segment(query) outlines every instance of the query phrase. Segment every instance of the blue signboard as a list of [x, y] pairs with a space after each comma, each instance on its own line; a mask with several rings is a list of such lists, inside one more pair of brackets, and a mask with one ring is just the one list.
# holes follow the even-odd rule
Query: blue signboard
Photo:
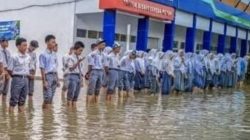
[[2, 21], [4, 22], [0, 22], [0, 38], [4, 38], [10, 40], [15, 40], [18, 36], [19, 38], [20, 32], [20, 21]]

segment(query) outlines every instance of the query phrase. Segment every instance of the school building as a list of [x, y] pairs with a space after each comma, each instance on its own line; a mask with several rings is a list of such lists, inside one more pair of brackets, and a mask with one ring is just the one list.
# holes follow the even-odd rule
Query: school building
[[[85, 55], [90, 52], [90, 44], [95, 42], [99, 38], [103, 38], [107, 41], [107, 45], [111, 46], [114, 41], [118, 41], [124, 46], [123, 50], [129, 49], [146, 50], [149, 48], [156, 48], [162, 51], [183, 49], [187, 52], [196, 52], [202, 49], [206, 49], [215, 52], [221, 53], [234, 52], [242, 56], [248, 55], [249, 50], [250, 6], [249, 0], [35, 0], [24, 0], [20, 1], [12, 0], [0, 0], [0, 27], [2, 22], [9, 21], [20, 21], [20, 36], [24, 37], [30, 40], [35, 39], [39, 41], [41, 47], [39, 48], [38, 53], [45, 49], [44, 38], [46, 34], [55, 34], [59, 47], [58, 55], [59, 59], [65, 54], [75, 41], [81, 40], [86, 44]], [[16, 52], [14, 41], [10, 41], [10, 49]], [[61, 75], [61, 60], [59, 70]]]

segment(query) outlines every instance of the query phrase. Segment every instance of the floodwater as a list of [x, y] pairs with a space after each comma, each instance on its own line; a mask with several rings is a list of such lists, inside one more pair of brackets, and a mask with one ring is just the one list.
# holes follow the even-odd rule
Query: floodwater
[[83, 90], [76, 109], [70, 109], [66, 107], [65, 97], [64, 99], [59, 88], [54, 99], [54, 103], [52, 111], [48, 111], [44, 112], [41, 108], [42, 101], [41, 82], [36, 82], [36, 91], [33, 102], [27, 102], [26, 111], [21, 114], [15, 113], [11, 115], [6, 110], [8, 103], [4, 103], [0, 100], [0, 139], [7, 140], [9, 139], [14, 140], [45, 140], [49, 139], [58, 140], [76, 139], [101, 140], [105, 139], [110, 140], [154, 140], [158, 139], [177, 140], [250, 140], [250, 89], [234, 90], [222, 90], [206, 94], [199, 94], [195, 95], [187, 94], [176, 96], [153, 96], [145, 94], [136, 94], [135, 98], [123, 99], [119, 99], [115, 98], [113, 102], [109, 104], [105, 103], [104, 96], [102, 95], [98, 104], [89, 106], [85, 105], [85, 91]]

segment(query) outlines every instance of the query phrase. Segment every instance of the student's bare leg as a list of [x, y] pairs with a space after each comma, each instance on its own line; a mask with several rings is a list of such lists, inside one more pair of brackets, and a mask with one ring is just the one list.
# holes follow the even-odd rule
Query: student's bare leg
[[24, 105], [20, 105], [22, 106], [18, 106], [18, 111], [19, 113], [23, 113], [25, 109], [24, 110]]
[[9, 106], [9, 112], [12, 113], [14, 112], [14, 108], [16, 107], [13, 106]]

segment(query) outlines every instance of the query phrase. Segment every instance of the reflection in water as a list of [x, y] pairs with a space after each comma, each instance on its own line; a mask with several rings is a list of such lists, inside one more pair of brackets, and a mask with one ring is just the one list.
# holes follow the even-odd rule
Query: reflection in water
[[66, 99], [61, 96], [59, 89], [55, 97], [52, 111], [43, 111], [41, 107], [42, 101], [42, 91], [35, 94], [33, 101], [27, 102], [26, 113], [17, 114], [9, 114], [7, 110], [8, 103], [0, 101], [0, 139], [22, 140], [23, 139], [41, 140], [52, 139], [64, 140], [69, 139], [159, 139], [191, 139], [204, 140], [217, 139], [221, 140], [236, 139], [249, 139], [250, 133], [250, 101], [249, 88], [242, 90], [222, 90], [204, 94], [185, 94], [177, 96], [173, 95], [169, 96], [163, 96], [157, 95], [153, 96], [145, 94], [136, 94], [135, 98], [121, 99], [115, 98], [112, 103], [108, 103], [104, 102], [106, 96], [102, 95], [98, 104], [86, 106], [85, 94], [81, 95], [76, 108], [69, 108], [65, 106]]

